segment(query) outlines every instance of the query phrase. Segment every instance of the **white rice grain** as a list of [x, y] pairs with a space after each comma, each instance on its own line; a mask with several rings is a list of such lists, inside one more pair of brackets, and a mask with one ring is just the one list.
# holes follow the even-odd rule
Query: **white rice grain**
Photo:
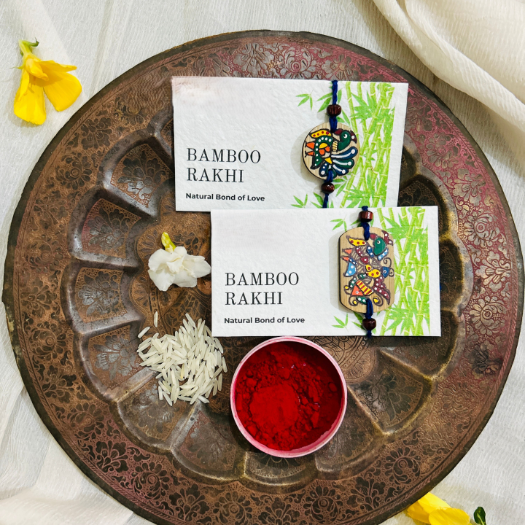
[[139, 340], [141, 338], [148, 332], [151, 327], [149, 326], [145, 328], [138, 334], [137, 338], [138, 336]]
[[179, 399], [187, 402], [190, 402], [191, 400], [191, 398], [183, 396], [179, 396], [178, 400]]
[[158, 327], [158, 311], [155, 311], [154, 318], [154, 326], [157, 327]]
[[[165, 399], [171, 407], [179, 399], [193, 404], [198, 400], [204, 403], [209, 403], [208, 398], [222, 389], [222, 373], [227, 371], [222, 346], [217, 338], [213, 338], [210, 330], [202, 318], [196, 322], [187, 313], [181, 327], [172, 335], [167, 333], [161, 337], [156, 333], [139, 344], [137, 352], [142, 361], [141, 366], [147, 366], [155, 373], [158, 384], [159, 400]], [[145, 327], [139, 335], [139, 339], [145, 335], [151, 327]], [[154, 315], [154, 326], [158, 327], [158, 311]]]

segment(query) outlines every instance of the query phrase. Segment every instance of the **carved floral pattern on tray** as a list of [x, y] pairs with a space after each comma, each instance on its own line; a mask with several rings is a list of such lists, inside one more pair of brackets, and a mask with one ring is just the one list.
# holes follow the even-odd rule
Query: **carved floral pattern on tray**
[[[522, 311], [522, 260], [512, 220], [490, 165], [461, 125], [431, 93], [401, 70], [355, 46], [321, 36], [254, 32], [199, 41], [164, 53], [141, 65], [88, 103], [49, 146], [33, 173], [19, 205], [11, 231], [4, 294], [13, 345], [25, 383], [40, 415], [76, 463], [100, 486], [136, 512], [157, 523], [234, 524], [378, 523], [405, 507], [440, 480], [466, 452], [495, 406], [513, 360]], [[410, 82], [399, 204], [440, 206], [440, 254], [442, 301], [442, 338], [406, 338], [312, 338], [335, 356], [347, 377], [349, 400], [345, 421], [335, 438], [317, 454], [296, 460], [275, 459], [251, 449], [236, 430], [229, 415], [228, 390], [235, 365], [261, 338], [223, 338], [228, 369], [222, 393], [207, 406], [177, 404], [174, 410], [158, 401], [153, 373], [139, 368], [134, 358], [138, 332], [153, 321], [154, 311], [160, 311], [160, 332], [177, 329], [185, 313], [210, 318], [210, 277], [199, 280], [198, 288], [157, 292], [146, 277], [147, 258], [159, 245], [159, 236], [166, 228], [190, 253], [211, 259], [209, 215], [174, 211], [170, 79], [172, 75], [214, 75]]]

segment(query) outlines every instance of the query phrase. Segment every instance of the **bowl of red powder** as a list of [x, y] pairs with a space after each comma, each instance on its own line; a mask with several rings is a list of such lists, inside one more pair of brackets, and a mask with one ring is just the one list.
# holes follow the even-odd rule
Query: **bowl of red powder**
[[321, 347], [311, 341], [295, 337], [279, 337], [263, 342], [248, 353], [240, 363], [233, 377], [230, 395], [233, 416], [240, 431], [249, 442], [264, 453], [280, 457], [299, 457], [314, 452], [326, 444], [336, 433], [343, 419], [346, 410], [347, 398], [346, 384], [341, 370], [330, 354]]

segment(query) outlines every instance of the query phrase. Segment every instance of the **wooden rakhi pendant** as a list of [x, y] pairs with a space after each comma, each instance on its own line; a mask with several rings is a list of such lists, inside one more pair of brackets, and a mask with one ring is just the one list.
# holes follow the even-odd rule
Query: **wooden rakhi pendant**
[[321, 179], [325, 179], [329, 178], [329, 171], [332, 170], [334, 179], [341, 176], [347, 175], [355, 166], [359, 155], [359, 147], [358, 140], [355, 133], [346, 125], [339, 123], [335, 131], [330, 131], [330, 123], [326, 122], [312, 129], [306, 137], [303, 146], [303, 159], [307, 168], [312, 174]]
[[339, 239], [340, 255], [340, 303], [350, 310], [363, 313], [367, 312], [367, 300], [371, 301], [374, 313], [392, 306], [395, 300], [395, 270], [394, 243], [388, 232], [374, 227], [370, 227], [370, 238], [365, 240], [363, 227], [357, 227], [344, 233]]

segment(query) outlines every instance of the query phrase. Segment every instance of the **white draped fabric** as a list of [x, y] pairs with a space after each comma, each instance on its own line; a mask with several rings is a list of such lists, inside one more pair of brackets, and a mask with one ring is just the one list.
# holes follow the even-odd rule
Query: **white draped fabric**
[[[422, 81], [444, 101], [474, 136], [496, 171], [510, 205], [520, 236], [525, 232], [525, 141], [525, 4], [520, 0], [375, 0], [328, 0], [313, 2], [295, 0], [210, 0], [203, 2], [188, 0], [80, 0], [1, 0], [0, 7], [0, 109], [2, 116], [0, 131], [0, 260], [2, 281], [8, 233], [15, 207], [31, 170], [50, 140], [81, 105], [117, 76], [152, 55], [191, 40], [225, 32], [259, 29], [317, 32], [350, 41], [391, 60]], [[5, 323], [0, 323], [0, 525], [135, 525], [148, 523], [104, 493], [79, 471], [50, 435], [34, 410], [17, 369]], [[525, 348], [521, 341], [505, 390], [491, 420], [469, 453], [433, 492], [471, 514], [479, 504], [485, 507], [490, 525], [520, 523], [525, 515], [525, 417], [521, 414], [525, 387]], [[13, 115], [12, 104], [21, 73], [12, 67], [19, 65], [18, 39], [40, 39], [39, 56], [76, 66], [85, 91], [73, 107], [58, 114], [49, 105], [47, 122], [41, 128], [26, 124]], [[403, 514], [389, 519], [388, 525], [414, 523]]]

